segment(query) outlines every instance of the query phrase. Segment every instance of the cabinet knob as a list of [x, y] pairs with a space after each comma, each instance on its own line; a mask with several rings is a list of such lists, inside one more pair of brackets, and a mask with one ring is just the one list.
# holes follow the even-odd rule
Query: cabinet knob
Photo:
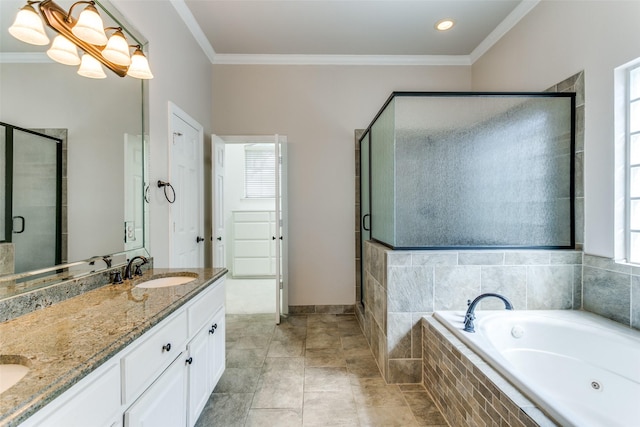
[[191, 365], [193, 361], [192, 357], [188, 357], [190, 358], [186, 359], [185, 363], [186, 361], [186, 365], [187, 364]]
[[172, 344], [168, 343], [162, 347], [162, 350], [165, 351], [169, 352], [171, 349], [171, 345]]

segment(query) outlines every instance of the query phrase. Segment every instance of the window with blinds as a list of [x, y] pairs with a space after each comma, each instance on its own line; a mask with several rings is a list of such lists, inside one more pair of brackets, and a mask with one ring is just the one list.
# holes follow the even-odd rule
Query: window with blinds
[[245, 198], [275, 198], [275, 152], [273, 144], [255, 144], [245, 146]]

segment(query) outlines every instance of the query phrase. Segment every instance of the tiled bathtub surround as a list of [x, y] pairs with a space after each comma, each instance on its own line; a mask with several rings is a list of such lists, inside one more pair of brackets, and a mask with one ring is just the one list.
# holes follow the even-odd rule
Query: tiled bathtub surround
[[552, 426], [557, 425], [543, 413], [530, 401], [471, 350], [467, 347], [433, 317], [429, 316], [422, 320], [424, 364], [423, 369], [425, 386], [432, 396], [436, 405], [451, 426], [506, 426], [513, 427], [538, 426]]
[[582, 301], [583, 309], [608, 318], [636, 329], [640, 329], [640, 266], [634, 266], [617, 263], [610, 259], [584, 254]]
[[[420, 383], [422, 379], [421, 369], [422, 359], [422, 336], [420, 322], [424, 315], [439, 310], [466, 310], [467, 301], [484, 292], [496, 292], [504, 295], [511, 300], [516, 309], [565, 309], [580, 308], [582, 273], [582, 253], [578, 251], [537, 250], [533, 251], [508, 250], [496, 251], [393, 251], [382, 245], [368, 241], [365, 246], [365, 307], [363, 329], [384, 378], [390, 383]], [[480, 309], [498, 309], [504, 307], [498, 299], [481, 302]]]

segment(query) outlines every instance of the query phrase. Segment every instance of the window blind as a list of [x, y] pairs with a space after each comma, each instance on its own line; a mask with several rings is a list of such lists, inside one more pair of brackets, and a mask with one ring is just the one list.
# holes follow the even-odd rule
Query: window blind
[[275, 153], [272, 145], [253, 145], [245, 147], [245, 198], [275, 198]]

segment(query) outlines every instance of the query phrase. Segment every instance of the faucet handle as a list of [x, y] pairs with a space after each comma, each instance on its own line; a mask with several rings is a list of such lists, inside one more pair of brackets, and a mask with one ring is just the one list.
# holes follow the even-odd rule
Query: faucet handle
[[142, 276], [143, 274], [141, 269], [141, 265], [143, 264], [140, 264], [136, 266], [135, 270], [134, 275], [138, 276]]
[[123, 283], [122, 274], [120, 270], [116, 270], [114, 273], [114, 275], [112, 283], [114, 284], [118, 284]]

